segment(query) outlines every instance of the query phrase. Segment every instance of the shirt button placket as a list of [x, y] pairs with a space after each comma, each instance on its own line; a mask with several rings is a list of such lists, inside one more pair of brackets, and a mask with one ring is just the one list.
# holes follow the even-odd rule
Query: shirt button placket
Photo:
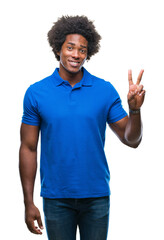
[[71, 104], [75, 104], [74, 93], [75, 89], [71, 89], [70, 94], [70, 98], [69, 96], [70, 102]]

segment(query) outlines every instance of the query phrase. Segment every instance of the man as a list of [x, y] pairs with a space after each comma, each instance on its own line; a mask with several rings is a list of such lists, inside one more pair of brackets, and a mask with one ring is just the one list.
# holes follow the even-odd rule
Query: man
[[[34, 204], [33, 197], [34, 184], [37, 166], [37, 147], [39, 132], [41, 132], [41, 160], [40, 164], [41, 184], [41, 195], [43, 198], [43, 204], [47, 234], [49, 240], [75, 240], [77, 226], [79, 226], [81, 240], [103, 240], [107, 239], [109, 215], [110, 195], [109, 183], [110, 175], [104, 149], [106, 122], [123, 143], [131, 147], [136, 148], [141, 141], [142, 135], [142, 127], [140, 109], [144, 100], [145, 91], [140, 83], [143, 74], [143, 70], [140, 71], [136, 84], [133, 83], [131, 69], [128, 73], [129, 85], [128, 99], [129, 109], [129, 117], [122, 107], [120, 98], [116, 90], [110, 83], [91, 74], [83, 67], [84, 62], [97, 52], [100, 46], [99, 42], [101, 38], [95, 29], [93, 23], [83, 16], [74, 16], [76, 17], [62, 16], [54, 25], [48, 34], [48, 40], [59, 63], [59, 68], [56, 68], [52, 75], [30, 86], [27, 90], [24, 100], [24, 111], [21, 128], [20, 167], [20, 173], [24, 196], [25, 210], [25, 219], [27, 226], [32, 233], [38, 234], [42, 234], [43, 226], [39, 210]], [[37, 219], [38, 227], [33, 224]]]

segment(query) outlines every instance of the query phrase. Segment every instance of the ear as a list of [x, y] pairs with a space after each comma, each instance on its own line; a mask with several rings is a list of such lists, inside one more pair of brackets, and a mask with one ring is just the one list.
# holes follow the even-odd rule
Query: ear
[[60, 52], [57, 52], [57, 55], [60, 56]]

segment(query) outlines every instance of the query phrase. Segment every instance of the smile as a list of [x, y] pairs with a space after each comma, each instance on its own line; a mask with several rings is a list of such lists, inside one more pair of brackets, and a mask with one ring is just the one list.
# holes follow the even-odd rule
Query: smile
[[69, 64], [74, 67], [81, 65], [80, 64], [80, 62], [73, 61], [69, 61]]

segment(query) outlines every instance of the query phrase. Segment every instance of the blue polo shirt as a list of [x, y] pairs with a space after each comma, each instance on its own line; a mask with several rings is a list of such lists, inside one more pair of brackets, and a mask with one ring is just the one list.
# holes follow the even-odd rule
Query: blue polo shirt
[[40, 126], [41, 136], [41, 158], [40, 165], [41, 187], [41, 196], [48, 198], [79, 198], [100, 197], [110, 195], [110, 186], [109, 188], [110, 173], [104, 150], [106, 124], [115, 122], [125, 117], [127, 114], [122, 107], [120, 98], [117, 92], [111, 83], [92, 75], [84, 68], [82, 68], [83, 74], [82, 80], [72, 88], [68, 81], [63, 80], [58, 73], [59, 69], [57, 67], [52, 75], [30, 86], [27, 90], [24, 99], [24, 110], [22, 122], [31, 125]]

